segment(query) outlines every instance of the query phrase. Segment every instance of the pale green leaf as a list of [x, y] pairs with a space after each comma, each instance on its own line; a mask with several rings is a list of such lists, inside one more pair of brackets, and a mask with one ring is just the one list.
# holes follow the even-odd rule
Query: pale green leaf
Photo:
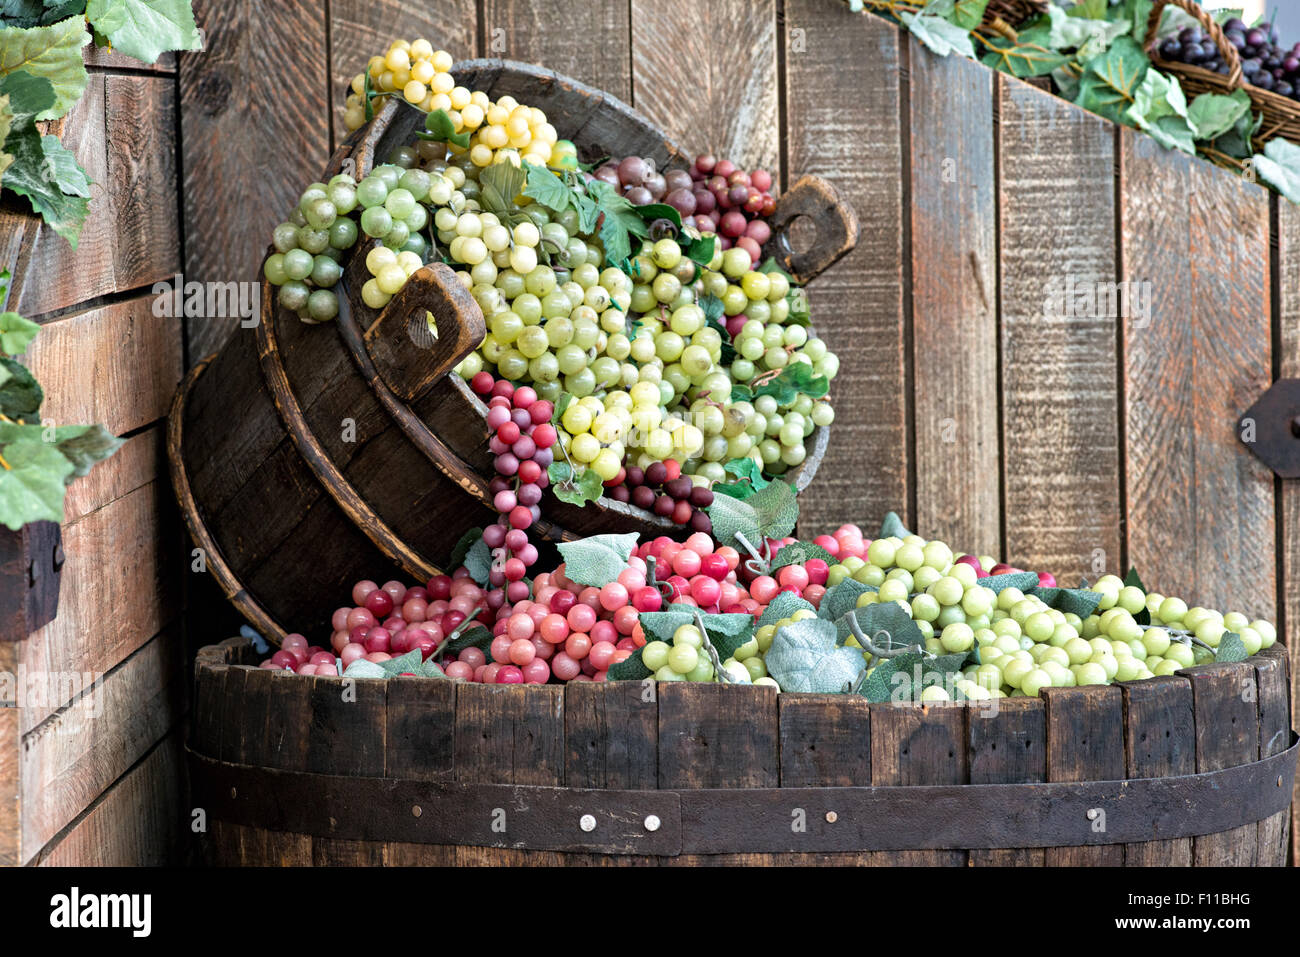
[[66, 195], [90, 198], [90, 188], [92, 181], [78, 163], [73, 153], [65, 148], [55, 135], [45, 135], [41, 139], [49, 173], [55, 185]]
[[152, 65], [163, 52], [200, 50], [203, 46], [202, 36], [197, 28], [190, 0], [89, 0], [86, 15], [97, 32], [106, 36], [116, 51]]
[[1188, 109], [1187, 116], [1195, 132], [1196, 140], [1213, 140], [1233, 129], [1239, 119], [1250, 111], [1251, 103], [1248, 94], [1243, 90], [1236, 90], [1230, 96], [1211, 93], [1202, 93], [1193, 100]]
[[975, 55], [969, 31], [938, 16], [907, 13], [900, 14], [900, 19], [910, 32], [925, 46], [940, 57], [956, 53], [973, 59]]
[[1265, 144], [1263, 151], [1254, 156], [1254, 168], [1260, 179], [1276, 188], [1281, 194], [1294, 203], [1300, 203], [1300, 147], [1281, 137], [1276, 137]]
[[83, 225], [89, 213], [89, 201], [85, 197], [68, 195], [58, 186], [42, 138], [33, 126], [11, 133], [4, 147], [14, 155], [14, 162], [5, 173], [2, 182], [4, 187], [26, 198], [34, 211], [75, 249]]
[[841, 693], [857, 679], [867, 664], [860, 650], [836, 645], [836, 625], [819, 618], [810, 618], [789, 624], [778, 630], [765, 657], [765, 663], [769, 673], [783, 692]]
[[39, 331], [40, 326], [13, 312], [0, 313], [0, 353], [10, 356], [15, 356], [23, 353]]
[[0, 446], [4, 462], [0, 464], [0, 523], [15, 531], [30, 522], [44, 520], [59, 522], [63, 521], [63, 503], [66, 481], [74, 466], [54, 445], [42, 442], [22, 441]]
[[627, 568], [629, 559], [640, 537], [637, 533], [597, 535], [571, 542], [559, 543], [557, 547], [565, 563], [565, 574], [568, 579], [578, 584], [601, 587], [615, 580]]
[[1126, 36], [1118, 38], [1107, 52], [1088, 61], [1083, 70], [1076, 103], [1084, 108], [1117, 122], [1127, 122], [1127, 112], [1136, 100], [1137, 92], [1149, 69], [1148, 58], [1137, 42]]
[[63, 116], [80, 97], [88, 81], [81, 50], [91, 40], [82, 17], [71, 17], [52, 26], [29, 29], [0, 28], [0, 75], [23, 71], [49, 80], [53, 86], [56, 98], [54, 104], [37, 115], [40, 120], [54, 119]]

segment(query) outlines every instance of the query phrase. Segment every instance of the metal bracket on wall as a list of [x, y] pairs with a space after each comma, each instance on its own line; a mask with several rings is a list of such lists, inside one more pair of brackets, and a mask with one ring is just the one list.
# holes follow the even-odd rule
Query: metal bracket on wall
[[61, 538], [61, 527], [57, 522], [32, 522], [15, 533], [0, 527], [0, 642], [21, 641], [54, 619], [58, 610], [61, 572], [65, 559]]
[[1300, 377], [1276, 380], [1238, 420], [1238, 437], [1242, 444], [1270, 468], [1275, 474], [1284, 479], [1300, 478]]

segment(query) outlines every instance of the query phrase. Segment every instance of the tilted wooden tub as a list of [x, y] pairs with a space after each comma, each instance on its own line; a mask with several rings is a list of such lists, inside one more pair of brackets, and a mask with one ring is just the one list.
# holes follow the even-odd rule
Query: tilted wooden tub
[[[485, 335], [482, 312], [444, 265], [425, 266], [381, 313], [360, 302], [365, 256], [355, 251], [346, 262], [338, 320], [322, 326], [305, 325], [275, 302], [274, 288], [265, 284], [261, 322], [234, 335], [219, 353], [197, 364], [183, 382], [171, 412], [169, 446], [173, 482], [190, 532], [222, 589], [258, 629], [277, 644], [286, 632], [322, 630], [357, 579], [395, 577], [424, 581], [442, 568], [463, 532], [494, 521], [488, 484], [492, 473], [484, 406], [451, 370]], [[464, 62], [455, 71], [460, 82], [498, 97], [509, 93], [546, 111], [562, 135], [574, 140], [582, 156], [633, 154], [653, 157], [661, 167], [687, 163], [682, 153], [639, 114], [605, 94], [536, 67], [493, 60]], [[825, 182], [807, 177], [780, 198], [771, 250], [799, 279], [811, 278], [853, 247], [857, 219]], [[605, 500], [580, 509], [546, 495], [539, 532], [554, 539], [608, 532], [685, 535], [690, 530], [629, 505]], [[361, 177], [396, 146], [410, 143], [423, 114], [392, 101], [335, 153], [325, 178], [347, 167]], [[801, 488], [811, 481], [826, 445], [828, 430], [822, 427], [810, 438], [808, 460], [785, 477]], [[802, 250], [792, 249], [786, 228], [798, 219], [810, 220], [817, 240]], [[438, 341], [416, 341], [427, 309], [438, 319]]]
[[998, 699], [999, 709], [875, 705], [853, 696], [777, 694], [772, 689], [708, 684], [575, 683], [564, 686], [489, 686], [431, 679], [355, 680], [299, 676], [248, 666], [257, 659], [246, 639], [202, 649], [196, 665], [197, 692], [191, 766], [195, 805], [207, 818], [199, 838], [205, 860], [216, 865], [891, 864], [996, 865], [1284, 865], [1298, 745], [1289, 727], [1287, 665], [1280, 645], [1239, 664], [1198, 666], [1172, 676], [1108, 687], [1055, 688], [1034, 699]]

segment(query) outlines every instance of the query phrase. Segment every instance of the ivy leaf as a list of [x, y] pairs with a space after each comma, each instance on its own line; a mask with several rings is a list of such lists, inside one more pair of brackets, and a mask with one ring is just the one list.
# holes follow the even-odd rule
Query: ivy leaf
[[810, 618], [789, 624], [778, 630], [764, 660], [769, 673], [784, 692], [839, 693], [858, 678], [866, 663], [860, 650], [836, 645], [836, 625], [820, 618]]
[[43, 149], [50, 173], [54, 182], [64, 194], [89, 199], [92, 181], [78, 163], [73, 153], [65, 148], [58, 138], [52, 135], [46, 135], [41, 138]]
[[464, 566], [468, 571], [472, 579], [481, 587], [487, 587], [492, 563], [491, 550], [481, 536], [480, 536], [467, 551], [464, 560]]
[[443, 108], [429, 112], [426, 118], [425, 125], [425, 131], [416, 134], [420, 139], [439, 142], [447, 142], [462, 148], [468, 148], [470, 143], [470, 135], [466, 132], [457, 133], [454, 124], [449, 115]]
[[783, 481], [774, 481], [744, 502], [754, 510], [759, 521], [760, 533], [766, 537], [776, 539], [783, 538], [791, 534], [796, 526], [799, 512], [796, 496], [792, 486]]
[[1033, 572], [1016, 572], [978, 578], [976, 584], [992, 589], [996, 594], [1013, 587], [1025, 592], [1038, 587], [1038, 575]]
[[39, 422], [39, 412], [44, 396], [42, 388], [26, 367], [10, 358], [0, 357], [0, 413], [20, 423]]
[[727, 474], [735, 475], [739, 479], [748, 480], [754, 491], [758, 491], [767, 487], [771, 482], [763, 476], [761, 468], [754, 459], [747, 456], [730, 460], [725, 463], [724, 469]]
[[95, 464], [112, 456], [124, 443], [100, 424], [81, 426], [61, 427], [55, 430], [55, 445], [74, 467], [68, 481], [87, 475]]
[[39, 331], [40, 326], [14, 312], [0, 313], [0, 353], [9, 356], [21, 355]]
[[900, 14], [900, 20], [913, 35], [925, 46], [939, 56], [947, 56], [954, 52], [970, 58], [975, 57], [969, 31], [940, 17], [923, 13], [915, 14], [904, 12]]
[[838, 564], [839, 560], [822, 547], [812, 542], [797, 542], [779, 549], [769, 568], [769, 574], [782, 567], [795, 564], [802, 564], [812, 559], [818, 559], [824, 561], [829, 567]]
[[74, 466], [53, 444], [37, 441], [20, 441], [0, 446], [6, 467], [0, 467], [0, 523], [12, 530], [17, 530], [27, 523], [40, 520], [62, 522], [64, 494], [67, 479]]
[[837, 621], [858, 607], [857, 602], [862, 594], [879, 591], [876, 587], [859, 582], [852, 578], [845, 578], [843, 581], [829, 589], [823, 596], [818, 608], [818, 616], [826, 620]]
[[745, 501], [725, 494], [715, 496], [713, 503], [706, 510], [713, 525], [713, 537], [721, 544], [744, 550], [744, 546], [736, 536], [742, 535], [752, 544], [757, 545], [762, 533], [758, 514], [748, 500], [755, 496], [749, 496]]
[[639, 537], [638, 533], [596, 535], [572, 542], [559, 543], [557, 547], [566, 565], [566, 577], [579, 584], [600, 587], [612, 582], [626, 569], [632, 552], [636, 547]]
[[1233, 129], [1241, 118], [1250, 112], [1251, 102], [1248, 94], [1243, 90], [1237, 90], [1229, 95], [1203, 93], [1194, 98], [1188, 109], [1187, 116], [1195, 132], [1196, 139], [1213, 141]]
[[1155, 70], [1148, 70], [1142, 82], [1135, 92], [1133, 105], [1124, 113], [1127, 119], [1150, 135], [1168, 149], [1178, 149], [1191, 155], [1196, 151], [1193, 141], [1194, 131], [1187, 117], [1187, 104], [1178, 79]]
[[1246, 648], [1239, 635], [1229, 632], [1222, 635], [1214, 658], [1216, 662], [1234, 663], [1246, 660], [1249, 656]]
[[470, 548], [478, 541], [482, 539], [484, 529], [476, 527], [468, 530], [459, 538], [449, 557], [448, 568], [454, 570], [464, 564]]
[[1117, 122], [1126, 123], [1128, 111], [1135, 103], [1138, 89], [1144, 80], [1149, 68], [1149, 60], [1139, 44], [1129, 37], [1119, 37], [1106, 53], [1097, 56], [1085, 63], [1076, 102], [1079, 106]]
[[1254, 155], [1254, 167], [1259, 177], [1277, 189], [1281, 194], [1294, 203], [1300, 203], [1300, 147], [1281, 137], [1276, 137], [1266, 143], [1262, 152]]
[[[55, 95], [54, 103], [40, 111], [35, 118], [39, 120], [55, 119], [64, 115], [81, 96], [87, 83], [87, 74], [80, 49], [90, 41], [90, 35], [85, 28], [85, 20], [75, 16], [50, 26], [28, 29], [0, 28], [0, 76], [20, 70], [47, 80], [52, 84]], [[17, 115], [21, 112], [15, 105], [13, 112]]]
[[797, 611], [805, 609], [816, 612], [811, 603], [791, 592], [783, 591], [777, 594], [768, 605], [756, 623], [756, 628], [774, 624], [790, 617]]
[[10, 133], [3, 148], [14, 156], [14, 161], [4, 174], [2, 182], [3, 186], [20, 195], [25, 196], [35, 212], [43, 217], [47, 224], [76, 250], [80, 231], [89, 213], [89, 201], [84, 197], [66, 195], [55, 181], [42, 138], [33, 125]]
[[202, 36], [197, 28], [190, 0], [88, 0], [86, 15], [98, 34], [103, 34], [116, 50], [148, 64], [154, 63], [162, 53], [169, 51], [192, 51], [203, 49]]
[[575, 478], [572, 467], [567, 462], [554, 462], [547, 468], [554, 495], [563, 502], [580, 506], [590, 502], [599, 500], [603, 494], [603, 482], [598, 474], [592, 469], [588, 468]]
[[901, 539], [908, 537], [912, 534], [903, 524], [900, 516], [895, 511], [889, 511], [882, 522], [879, 538], [887, 538], [896, 537]]

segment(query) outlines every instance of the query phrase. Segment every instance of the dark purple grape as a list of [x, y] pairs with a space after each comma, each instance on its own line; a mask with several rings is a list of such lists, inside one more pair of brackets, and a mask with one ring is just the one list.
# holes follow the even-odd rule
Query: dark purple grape
[[693, 182], [689, 173], [683, 170], [671, 170], [662, 175], [667, 189], [669, 191], [680, 189], [692, 190]]
[[1225, 38], [1239, 51], [1246, 46], [1245, 35], [1239, 30], [1225, 31]]
[[1205, 69], [1218, 71], [1222, 65], [1220, 61], [1216, 58], [1213, 58], [1202, 63], [1201, 66]]
[[1295, 93], [1295, 89], [1292, 84], [1284, 80], [1276, 82], [1274, 92], [1284, 96], [1291, 97]]
[[1219, 63], [1215, 69], [1216, 72], [1222, 75], [1227, 75], [1230, 73], [1230, 69], [1227, 64]]
[[1262, 30], [1257, 27], [1248, 31], [1245, 35], [1245, 40], [1249, 45], [1258, 47], [1265, 43], [1267, 39], [1266, 35]]
[[1223, 28], [1225, 31], [1241, 32], [1247, 30], [1247, 25], [1240, 18], [1232, 17], [1223, 24]]
[[644, 186], [649, 192], [654, 202], [658, 202], [662, 200], [667, 191], [664, 177], [660, 174], [656, 173], [652, 173], [646, 177]]
[[1261, 64], [1258, 59], [1250, 58], [1240, 60], [1243, 75], [1247, 77], [1253, 76], [1261, 70]]
[[1170, 37], [1162, 42], [1159, 48], [1159, 54], [1163, 59], [1170, 60], [1176, 60], [1181, 56], [1182, 46], [1176, 38]]
[[662, 495], [655, 499], [653, 509], [656, 514], [662, 517], [667, 517], [671, 515], [677, 504], [672, 497], [668, 495]]
[[666, 195], [665, 201], [676, 209], [684, 216], [690, 216], [695, 213], [697, 206], [695, 195], [689, 189], [676, 189]]
[[690, 478], [683, 476], [666, 483], [663, 487], [666, 494], [677, 500], [687, 500], [694, 486]]
[[645, 161], [641, 157], [629, 156], [620, 161], [617, 168], [619, 182], [625, 186], [641, 186], [649, 172]]
[[1179, 41], [1184, 44], [1195, 44], [1201, 42], [1202, 36], [1199, 27], [1189, 26], [1179, 31], [1178, 36]]
[[1290, 55], [1282, 61], [1282, 66], [1285, 72], [1289, 74], [1300, 70], [1300, 58], [1294, 55]]
[[643, 485], [633, 489], [631, 493], [631, 503], [640, 508], [648, 510], [654, 507], [656, 496], [652, 489], [647, 486]]
[[1275, 82], [1274, 78], [1271, 72], [1262, 70], [1251, 80], [1252, 84], [1264, 90], [1272, 90], [1274, 86]]
[[634, 488], [644, 484], [644, 471], [640, 468], [635, 466], [631, 466], [627, 469], [626, 476], [626, 483], [629, 488]]
[[667, 467], [661, 462], [655, 462], [648, 466], [644, 472], [644, 478], [647, 485], [652, 486], [656, 486], [661, 485], [667, 478]]
[[620, 485], [612, 488], [608, 490], [609, 496], [615, 501], [626, 503], [630, 502], [630, 493], [626, 486]]
[[643, 186], [634, 186], [626, 192], [625, 197], [632, 204], [638, 206], [648, 205], [654, 201], [654, 197], [648, 189]]

